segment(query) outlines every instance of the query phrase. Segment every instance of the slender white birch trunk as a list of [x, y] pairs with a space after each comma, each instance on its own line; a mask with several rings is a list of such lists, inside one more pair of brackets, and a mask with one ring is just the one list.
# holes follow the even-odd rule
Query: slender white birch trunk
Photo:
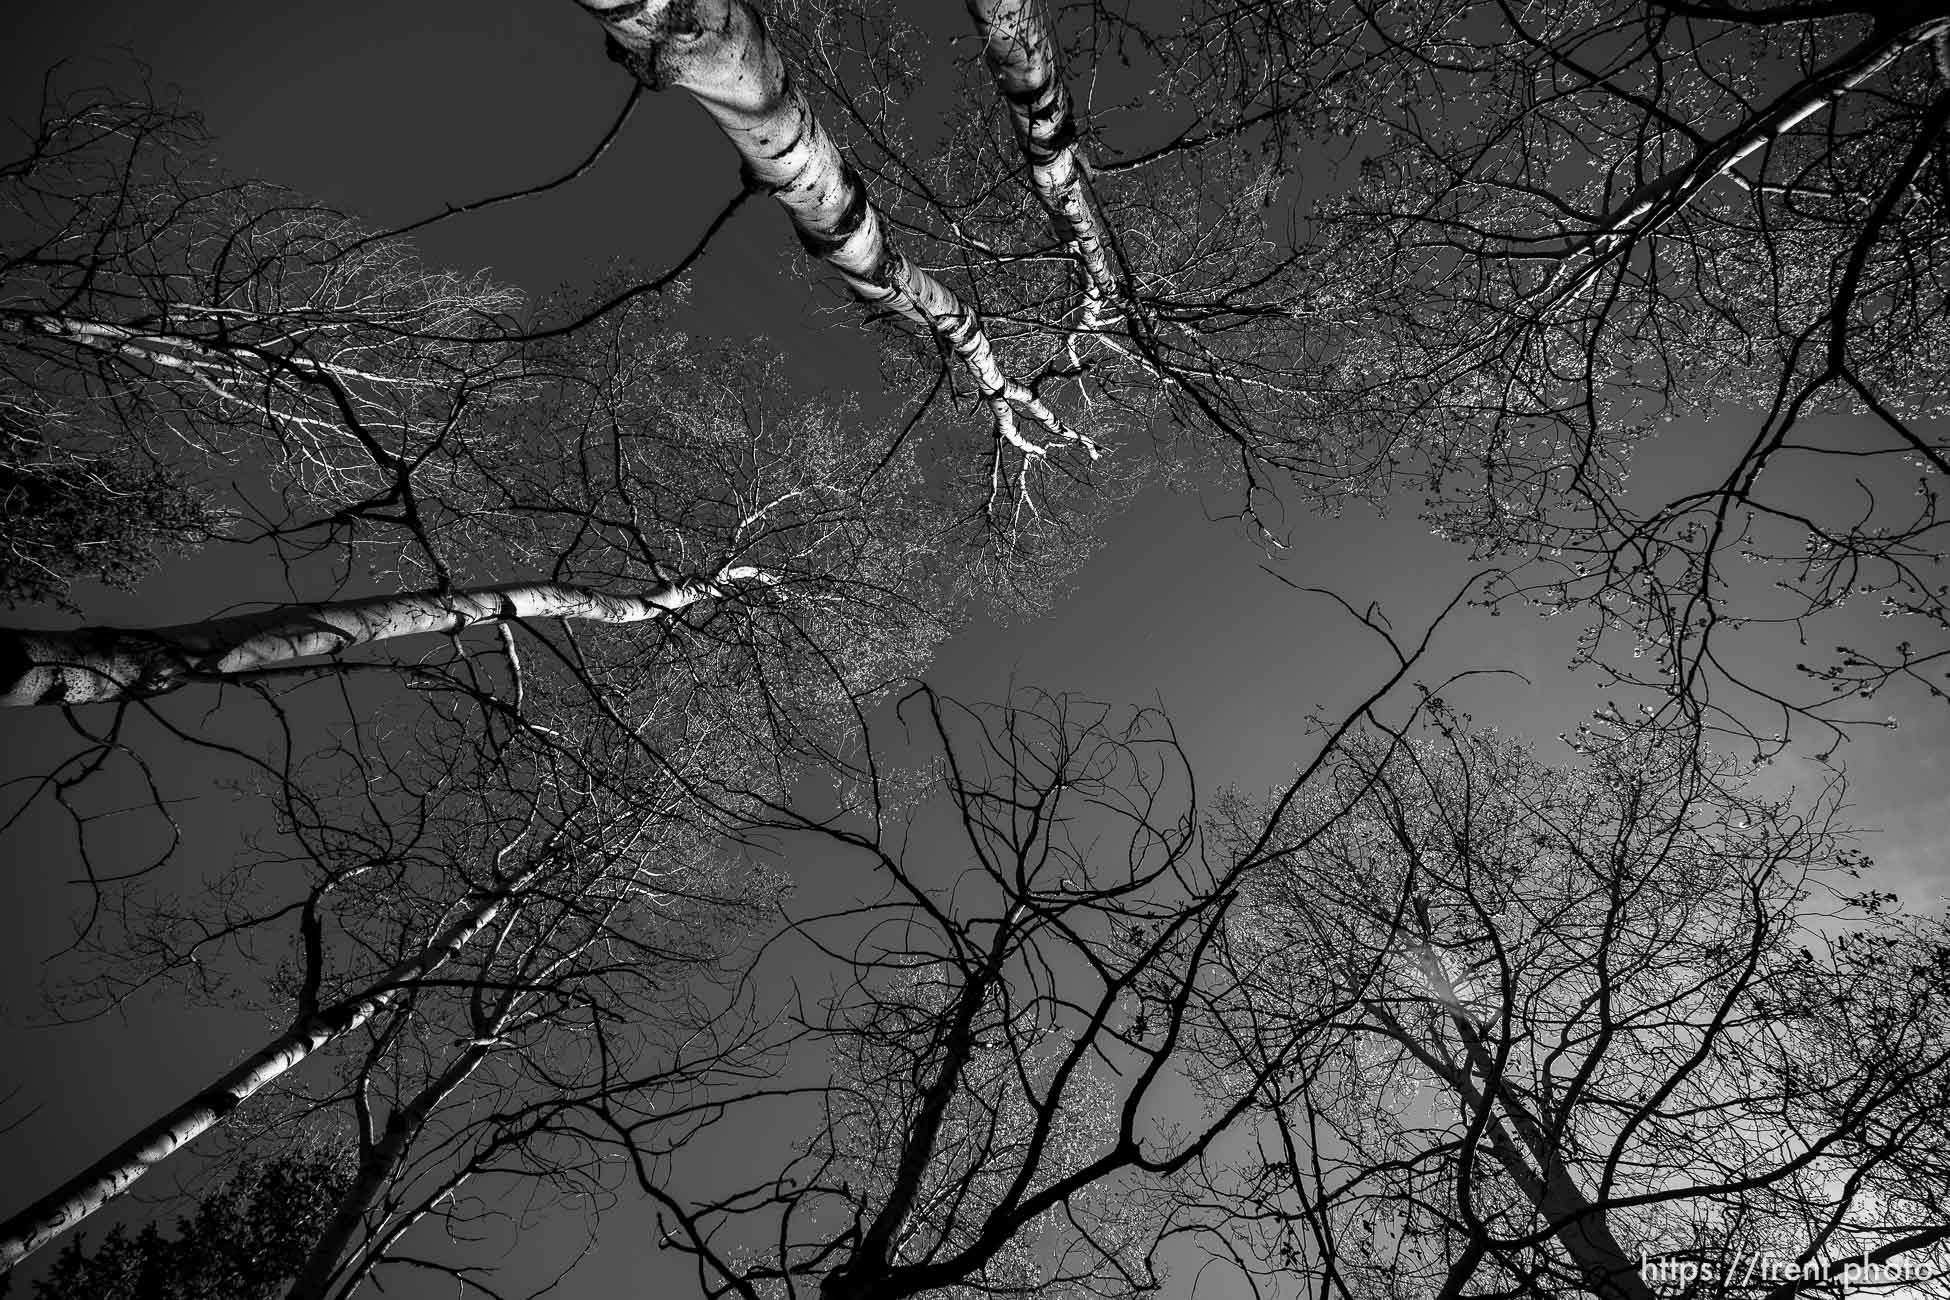
[[[204, 314], [190, 309], [144, 328], [83, 316], [0, 307], [0, 334], [55, 342], [116, 359], [138, 372], [191, 385], [232, 418], [260, 418], [313, 432], [352, 433], [379, 463], [391, 465], [389, 454], [346, 422], [347, 412], [356, 406], [364, 411], [364, 424], [374, 421], [370, 398], [374, 390], [409, 391], [440, 387], [444, 381], [411, 372], [391, 374], [298, 353], [227, 342], [182, 328]], [[307, 396], [303, 387], [309, 384], [327, 390]]]
[[389, 375], [299, 355], [271, 355], [244, 347], [227, 347], [169, 327], [190, 319], [186, 316], [171, 317], [160, 330], [140, 329], [109, 321], [56, 313], [13, 310], [0, 314], [0, 334], [17, 334], [62, 341], [78, 347], [135, 362], [144, 367], [191, 376], [207, 383], [246, 375], [261, 382], [266, 374], [281, 370], [311, 378], [382, 383], [399, 389], [432, 387], [432, 381], [409, 375]]
[[[521, 1014], [522, 1004], [557, 984], [606, 931], [620, 902], [614, 901], [597, 914], [587, 940], [534, 966], [524, 961], [497, 994], [491, 1013], [478, 1002], [488, 984], [475, 985], [476, 1011], [471, 1025], [475, 1038], [407, 1101], [393, 1107], [382, 1128], [374, 1134], [368, 1121], [362, 1126], [360, 1158], [356, 1173], [284, 1295], [283, 1300], [327, 1300], [335, 1288], [345, 1295], [353, 1293], [384, 1251], [391, 1232], [381, 1234], [351, 1249], [371, 1210], [380, 1203], [406, 1163], [412, 1146], [433, 1115], [497, 1051], [506, 1049], [504, 1037]], [[397, 1232], [419, 1212], [394, 1221], [392, 1231]]]
[[1083, 446], [1094, 459], [1100, 448], [1067, 426], [1025, 385], [1002, 371], [979, 314], [929, 273], [914, 266], [888, 241], [882, 218], [862, 182], [797, 86], [758, 14], [746, 0], [630, 0], [612, 5], [576, 0], [608, 32], [612, 53], [648, 88], [679, 87], [693, 96], [723, 131], [741, 157], [749, 181], [772, 194], [786, 210], [806, 250], [837, 270], [858, 300], [872, 308], [894, 312], [932, 332], [959, 357], [995, 418], [998, 435], [1030, 456], [1049, 450], [1021, 435], [1016, 414], [1019, 409], [1056, 438]]
[[1078, 259], [1086, 280], [1085, 327], [1098, 326], [1118, 296], [1118, 282], [1089, 189], [1086, 166], [1075, 146], [1077, 125], [1058, 62], [1053, 33], [1040, 0], [967, 0], [967, 9], [984, 42], [986, 63], [1009, 114], [1014, 134], [1029, 166], [1031, 184], [1058, 235]]
[[742, 567], [728, 568], [716, 576], [663, 583], [639, 593], [612, 595], [564, 583], [513, 583], [442, 592], [436, 590], [297, 605], [167, 627], [140, 629], [94, 627], [55, 631], [0, 629], [0, 706], [71, 705], [160, 695], [194, 681], [218, 680], [290, 665], [307, 657], [336, 655], [358, 645], [425, 633], [454, 633], [471, 626], [525, 619], [560, 618], [622, 624], [654, 620], [725, 592], [728, 582], [768, 579], [759, 569]]
[[163, 1160], [233, 1113], [249, 1098], [323, 1048], [358, 1029], [414, 983], [445, 964], [470, 943], [544, 867], [539, 861], [502, 889], [478, 899], [419, 952], [402, 961], [360, 991], [310, 1015], [242, 1061], [224, 1075], [25, 1210], [0, 1225], [0, 1275], [97, 1210]]
[[1950, 35], [1950, 18], [1934, 17], [1912, 25], [1878, 24], [1873, 34], [1785, 93], [1688, 162], [1646, 182], [1598, 221], [1598, 226], [1566, 253], [1549, 279], [1535, 291], [1539, 313], [1548, 312], [1580, 290], [1616, 254], [1675, 216], [1714, 179], [1731, 175], [1738, 164], [1881, 73], [1908, 51]]
[[382, 1134], [361, 1155], [358, 1171], [291, 1285], [283, 1300], [325, 1300], [338, 1276], [342, 1258], [363, 1223], [365, 1214], [378, 1200], [404, 1160], [407, 1149], [436, 1107], [465, 1082], [493, 1048], [476, 1043], [466, 1050], [408, 1103], [390, 1114]]

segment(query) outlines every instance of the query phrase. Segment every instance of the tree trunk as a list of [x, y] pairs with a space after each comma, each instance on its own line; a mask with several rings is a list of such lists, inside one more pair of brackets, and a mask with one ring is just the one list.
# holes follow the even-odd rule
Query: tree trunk
[[364, 1220], [367, 1210], [377, 1202], [405, 1155], [406, 1150], [435, 1108], [485, 1060], [492, 1047], [475, 1043], [468, 1048], [406, 1105], [394, 1111], [388, 1118], [383, 1135], [362, 1152], [357, 1173], [283, 1300], [324, 1300], [338, 1274], [341, 1260]]
[[[1546, 1172], [1541, 1176], [1530, 1165], [1500, 1118], [1492, 1113], [1485, 1123], [1491, 1153], [1544, 1221], [1575, 1264], [1589, 1291], [1607, 1300], [1654, 1300], [1655, 1293], [1634, 1262], [1611, 1234], [1602, 1213], [1593, 1207], [1557, 1159], [1546, 1159]], [[1487, 1099], [1473, 1091], [1466, 1075], [1452, 1082], [1470, 1105], [1488, 1105]], [[1501, 1087], [1492, 1087], [1491, 1096], [1501, 1097]]]
[[664, 583], [639, 593], [613, 596], [564, 583], [514, 583], [445, 592], [425, 591], [298, 605], [149, 630], [96, 627], [57, 631], [0, 628], [0, 706], [72, 705], [161, 695], [193, 681], [219, 680], [292, 664], [307, 657], [339, 655], [354, 646], [424, 633], [454, 633], [471, 626], [521, 619], [566, 618], [612, 624], [654, 620], [725, 591], [722, 583], [767, 577], [755, 568], [727, 569], [713, 579], [690, 579]]
[[1938, 15], [1907, 26], [1879, 23], [1870, 36], [1785, 92], [1682, 165], [1648, 181], [1601, 219], [1596, 227], [1563, 256], [1550, 278], [1535, 291], [1538, 314], [1548, 312], [1580, 289], [1611, 258], [1676, 215], [1713, 180], [1729, 174], [1741, 162], [1884, 70], [1908, 51], [1950, 34], [1950, 17]]
[[792, 79], [759, 14], [744, 0], [630, 0], [615, 6], [577, 0], [608, 32], [612, 53], [648, 88], [680, 87], [692, 95], [720, 127], [740, 155], [749, 183], [772, 194], [787, 212], [806, 250], [835, 269], [861, 303], [898, 314], [930, 331], [958, 356], [996, 419], [998, 435], [1030, 456], [1048, 449], [1025, 438], [1017, 427], [1017, 408], [1060, 439], [1077, 443], [1096, 457], [1096, 445], [1065, 426], [1039, 398], [1000, 368], [979, 314], [930, 274], [910, 264], [886, 237], [883, 220], [861, 181]]
[[[1432, 928], [1426, 901], [1419, 898], [1413, 903], [1423, 939], [1412, 951], [1436, 1000], [1442, 1004], [1458, 1032], [1466, 1053], [1488, 1094], [1523, 1139], [1523, 1148], [1511, 1139], [1498, 1118], [1491, 1115], [1492, 1151], [1569, 1254], [1595, 1293], [1613, 1300], [1653, 1300], [1653, 1292], [1611, 1232], [1603, 1211], [1590, 1202], [1564, 1165], [1556, 1147], [1538, 1127], [1529, 1112], [1509, 1093], [1497, 1064], [1483, 1042], [1480, 1027], [1452, 981], [1432, 939]], [[1451, 1084], [1468, 1093], [1467, 1071]], [[1526, 1147], [1539, 1168], [1533, 1169], [1522, 1157]]]
[[224, 1119], [257, 1092], [307, 1059], [313, 1053], [355, 1031], [407, 988], [451, 959], [502, 911], [512, 896], [535, 878], [543, 866], [538, 862], [505, 888], [482, 897], [418, 953], [397, 964], [364, 989], [306, 1017], [199, 1092], [42, 1199], [0, 1225], [0, 1275], [119, 1195], [150, 1169]]
[[1085, 326], [1094, 327], [1117, 298], [1117, 280], [1089, 190], [1084, 164], [1075, 147], [1077, 128], [1071, 102], [1061, 78], [1052, 29], [1038, 0], [967, 0], [967, 8], [985, 44], [986, 62], [1009, 113], [1015, 136], [1029, 165], [1032, 186], [1060, 238], [1071, 248], [1085, 273], [1087, 302]]
[[372, 381], [383, 376], [298, 355], [282, 355], [244, 347], [225, 347], [220, 339], [204, 338], [171, 326], [189, 318], [179, 317], [156, 329], [140, 329], [114, 322], [57, 313], [13, 309], [0, 313], [0, 333], [34, 336], [63, 341], [96, 352], [116, 356], [144, 367], [183, 374], [207, 383], [243, 375], [261, 381], [266, 374], [281, 370], [310, 378]]

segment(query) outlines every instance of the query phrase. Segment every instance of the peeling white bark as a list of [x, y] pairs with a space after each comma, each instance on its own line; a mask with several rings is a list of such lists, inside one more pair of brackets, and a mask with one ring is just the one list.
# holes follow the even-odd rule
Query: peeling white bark
[[729, 584], [745, 581], [770, 582], [770, 574], [741, 565], [714, 576], [663, 583], [639, 593], [613, 595], [562, 583], [515, 583], [443, 592], [425, 591], [298, 605], [168, 627], [140, 629], [94, 627], [55, 631], [0, 629], [0, 706], [71, 705], [157, 696], [194, 681], [220, 680], [289, 665], [314, 656], [336, 656], [358, 645], [425, 633], [455, 633], [472, 626], [551, 617], [620, 624], [650, 621], [725, 593]]
[[959, 358], [996, 418], [998, 436], [1032, 456], [1050, 449], [1023, 437], [1016, 423], [1020, 411], [1059, 440], [1080, 445], [1095, 459], [1099, 446], [1067, 426], [1023, 384], [1001, 370], [979, 314], [929, 273], [912, 265], [888, 240], [881, 216], [859, 176], [816, 116], [766, 33], [762, 19], [746, 0], [630, 0], [613, 6], [577, 0], [608, 32], [612, 53], [648, 88], [675, 86], [691, 94], [720, 127], [740, 155], [748, 179], [784, 206], [806, 250], [836, 270], [863, 305], [897, 314], [932, 332]]
[[1070, 99], [1062, 80], [1053, 33], [1039, 0], [967, 0], [967, 8], [984, 42], [986, 63], [1010, 116], [1015, 137], [1029, 165], [1031, 185], [1058, 234], [1077, 259], [1086, 280], [1085, 326], [1094, 328], [1106, 319], [1106, 310], [1118, 300], [1118, 282], [1088, 186], [1087, 169], [1075, 146], [1077, 127]]
[[394, 966], [360, 991], [314, 1013], [242, 1061], [207, 1088], [190, 1098], [30, 1207], [0, 1225], [0, 1275], [116, 1197], [157, 1164], [230, 1115], [249, 1098], [324, 1047], [358, 1029], [414, 983], [441, 967], [469, 944], [543, 868], [539, 861], [500, 891], [480, 897], [418, 953]]

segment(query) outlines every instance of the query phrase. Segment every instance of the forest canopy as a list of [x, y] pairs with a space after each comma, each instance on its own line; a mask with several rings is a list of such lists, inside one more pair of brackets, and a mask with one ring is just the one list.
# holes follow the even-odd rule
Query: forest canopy
[[0, 988], [0, 1286], [41, 1300], [478, 1295], [1321, 1297], [1950, 1295], [1950, 935], [1941, 899], [1950, 617], [1936, 505], [1944, 481], [1950, 7], [1764, 0], [1149, 3], [533, 0], [414, 26], [385, 11], [128, 20], [121, 53], [52, 12], [25, 27], [0, 187], [0, 816], [15, 931]]

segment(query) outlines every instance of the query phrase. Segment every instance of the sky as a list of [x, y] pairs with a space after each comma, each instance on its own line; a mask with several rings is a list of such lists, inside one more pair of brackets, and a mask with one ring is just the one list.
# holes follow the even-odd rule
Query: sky
[[[553, 177], [574, 164], [606, 129], [629, 86], [571, 0], [425, 0], [409, 5], [350, 0], [331, 5], [141, 4], [72, 5], [30, 1], [14, 8], [0, 61], [0, 108], [11, 123], [31, 122], [42, 69], [55, 60], [137, 56], [206, 118], [221, 164], [385, 225]], [[1398, 629], [1418, 631], [1471, 572], [1465, 557], [1416, 522], [1413, 511], [1288, 518], [1290, 547], [1270, 556], [1231, 521], [1227, 495], [1149, 489], [1109, 526], [1071, 594], [1043, 618], [1000, 624], [980, 618], [938, 654], [929, 678], [946, 693], [980, 700], [1025, 684], [1169, 710], [1203, 783], [1271, 787], [1313, 752], [1307, 716], [1341, 709], [1376, 684], [1386, 652], [1330, 605], [1287, 584], [1330, 586], [1360, 606], [1376, 600]], [[69, 851], [46, 825], [1, 848], [7, 905], [0, 908], [0, 1053], [1, 1123], [32, 1110], [29, 1121], [0, 1134], [0, 1212], [106, 1146], [121, 1123], [149, 1114], [231, 1059], [261, 1021], [229, 1009], [187, 1009], [151, 1000], [79, 1026], [50, 1026], [36, 989], [77, 905]], [[738, 187], [738, 162], [701, 113], [679, 93], [649, 95], [627, 132], [588, 177], [542, 198], [437, 225], [418, 241], [427, 260], [492, 272], [538, 295], [601, 275], [613, 257], [658, 270], [685, 252]], [[780, 342], [800, 377], [872, 391], [875, 347], [842, 316], [811, 306], [805, 262], [776, 208], [747, 203], [692, 273], [686, 328], [738, 337], [762, 331]], [[1474, 681], [1458, 697], [1481, 720], [1536, 739], [1549, 757], [1566, 756], [1551, 738], [1576, 727], [1605, 696], [1591, 677], [1566, 671], [1576, 630], [1571, 620], [1466, 610], [1443, 630], [1427, 678], [1469, 668], [1515, 671]], [[1890, 886], [1920, 905], [1943, 897], [1950, 812], [1942, 720], [1917, 701], [1891, 699], [1905, 726], [1866, 734], [1844, 752], [1854, 780], [1853, 821], [1882, 829], [1864, 845], [1886, 863]], [[181, 622], [242, 600], [279, 598], [277, 577], [207, 558], [165, 571], [133, 593], [95, 593], [88, 618], [103, 623]], [[0, 771], [23, 771], [62, 743], [58, 717], [0, 718]], [[1712, 431], [1675, 428], [1653, 452], [1640, 492], [1694, 466]], [[190, 853], [225, 854], [227, 793], [212, 789], [186, 823]], [[1792, 755], [1764, 779], [1809, 789], [1824, 773]], [[601, 1296], [614, 1275], [602, 1258], [558, 1295]], [[959, 22], [960, 5], [922, 7]]]

